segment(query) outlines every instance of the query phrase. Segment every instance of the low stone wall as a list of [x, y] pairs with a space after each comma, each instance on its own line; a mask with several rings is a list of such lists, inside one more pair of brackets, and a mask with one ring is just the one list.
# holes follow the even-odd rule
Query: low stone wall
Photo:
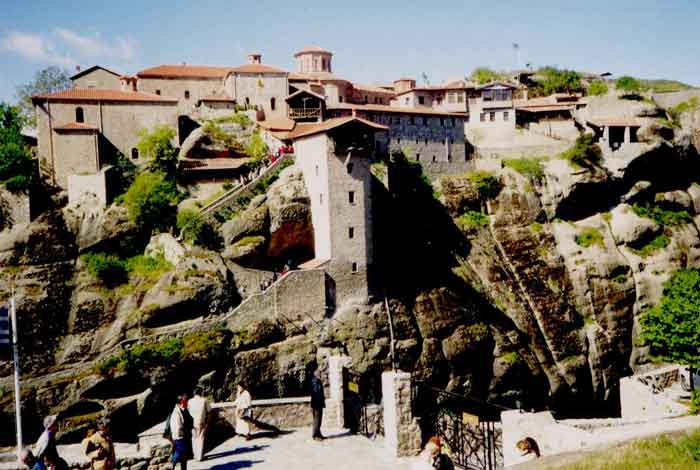
[[[278, 429], [285, 429], [311, 426], [312, 422], [312, 415], [310, 407], [310, 397], [294, 397], [290, 398], [256, 400], [252, 400], [253, 420], [260, 424], [272, 426]], [[217, 421], [223, 421], [235, 429], [236, 418], [235, 407], [232, 402], [226, 402], [213, 405], [213, 411]], [[263, 427], [257, 426], [263, 430]]]
[[575, 125], [575, 121], [571, 120], [541, 120], [543, 121], [529, 123], [527, 127], [529, 131], [542, 135], [556, 139], [567, 140], [572, 142], [576, 140], [580, 133]]

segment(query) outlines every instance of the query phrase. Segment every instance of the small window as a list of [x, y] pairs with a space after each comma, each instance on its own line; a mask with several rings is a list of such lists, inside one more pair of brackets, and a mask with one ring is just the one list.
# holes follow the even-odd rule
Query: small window
[[139, 158], [139, 152], [137, 148], [132, 148], [131, 151], [131, 158], [135, 160]]
[[322, 205], [323, 203], [323, 193], [320, 193], [319, 196], [319, 204]]
[[447, 157], [447, 161], [450, 162], [452, 161], [452, 157], [451, 154], [448, 154]]
[[84, 111], [82, 107], [77, 107], [75, 111], [75, 118], [76, 122], [80, 123], [84, 123]]
[[436, 162], [436, 157], [434, 154], [432, 157], [432, 162]]
[[422, 123], [424, 126], [427, 125], [428, 121], [427, 117], [423, 117], [422, 119]]
[[315, 167], [315, 175], [318, 176], [319, 176], [319, 167], [317, 164]]
[[451, 118], [451, 126], [454, 127], [455, 127], [455, 119], [453, 118]]
[[348, 237], [349, 239], [353, 239], [354, 237], [354, 227], [349, 227], [348, 230]]
[[348, 199], [350, 204], [354, 204], [355, 202], [355, 192], [353, 191], [349, 191], [348, 195]]
[[245, 102], [247, 106], [250, 105], [250, 99], [251, 98], [247, 97], [245, 98]]
[[424, 101], [425, 101], [423, 96], [419, 96], [418, 98], [418, 102], [420, 105], [424, 105]]
[[452, 144], [454, 143], [454, 137], [450, 137], [449, 139], [449, 143]]
[[[353, 163], [348, 163], [346, 167], [347, 172], [348, 174], [352, 174], [353, 168]], [[379, 144], [381, 143], [377, 142], [377, 146], [379, 146]]]
[[416, 160], [419, 161], [420, 161], [420, 153], [417, 153], [416, 156]]
[[155, 92], [156, 95], [161, 95], [161, 91], [160, 89], [156, 89]]
[[397, 138], [397, 144], [400, 144], [401, 142], [401, 138], [399, 138], [401, 137]]
[[342, 103], [343, 103], [343, 98], [344, 100], [343, 96], [339, 96], [339, 102]]
[[495, 122], [495, 117], [496, 113], [494, 112], [490, 112], [489, 115], [489, 119], [491, 122]]
[[273, 112], [276, 108], [276, 101], [274, 97], [270, 99], [270, 107]]
[[444, 118], [440, 118], [440, 126], [444, 126]]
[[355, 273], [358, 271], [357, 264], [358, 263], [354, 262], [352, 264], [352, 272]]
[[190, 94], [189, 90], [185, 90], [184, 94], [184, 98], [188, 100], [190, 99]]
[[508, 121], [509, 119], [509, 112], [505, 111], [504, 113], [503, 111], [503, 119], [504, 121]]
[[428, 138], [425, 138], [424, 140], [424, 144], [427, 145], [428, 143]]
[[480, 112], [480, 120], [481, 122], [485, 122], [486, 120], [486, 113], [482, 112], [481, 114]]

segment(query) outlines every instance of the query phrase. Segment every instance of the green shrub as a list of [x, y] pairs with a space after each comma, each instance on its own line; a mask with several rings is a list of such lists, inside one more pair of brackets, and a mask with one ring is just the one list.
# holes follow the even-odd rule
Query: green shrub
[[588, 95], [593, 96], [602, 96], [607, 94], [609, 90], [607, 85], [604, 81], [600, 80], [593, 80], [590, 84], [587, 90]]
[[473, 211], [471, 210], [458, 217], [456, 221], [458, 226], [463, 230], [467, 230], [484, 226], [488, 226], [489, 222], [489, 216], [481, 212]]
[[639, 80], [633, 77], [629, 76], [622, 76], [616, 80], [616, 88], [621, 91], [629, 93], [638, 93], [644, 90]]
[[597, 164], [601, 160], [602, 156], [600, 149], [597, 144], [594, 143], [594, 137], [589, 134], [582, 134], [577, 139], [573, 147], [560, 154], [560, 158], [567, 159], [574, 167], [586, 167]]
[[467, 177], [475, 186], [480, 196], [485, 199], [489, 199], [497, 196], [501, 189], [501, 185], [499, 181], [493, 173], [483, 170], [476, 170], [467, 173]]
[[670, 243], [669, 237], [664, 234], [661, 234], [656, 237], [645, 245], [637, 249], [633, 249], [633, 252], [642, 257], [646, 257], [654, 253], [660, 249], [666, 248]]
[[537, 234], [538, 233], [542, 231], [543, 226], [542, 224], [537, 222], [534, 222], [529, 225], [529, 226], [533, 233]]
[[177, 134], [174, 129], [166, 125], [157, 125], [149, 132], [147, 129], [143, 129], [138, 132], [140, 139], [137, 145], [140, 155], [150, 160], [149, 167], [149, 171], [162, 173], [170, 177], [174, 177], [177, 169], [177, 162], [178, 156], [177, 149], [173, 146], [172, 142]]
[[130, 220], [141, 226], [158, 230], [166, 230], [174, 225], [177, 202], [182, 200], [183, 194], [179, 191], [175, 182], [167, 178], [161, 173], [143, 172], [136, 177], [124, 196], [124, 201], [129, 213]]
[[642, 330], [641, 338], [650, 346], [652, 354], [663, 361], [696, 367], [700, 366], [700, 350], [698, 346], [700, 342], [700, 269], [681, 269], [674, 272], [664, 284], [663, 294], [659, 304], [650, 309], [640, 319]]
[[211, 139], [223, 143], [228, 149], [237, 151], [238, 152], [243, 152], [243, 146], [235, 137], [235, 136], [227, 132], [220, 127], [213, 121], [207, 121], [202, 128], [204, 133]]
[[688, 100], [683, 102], [669, 109], [669, 113], [675, 118], [678, 118], [681, 114], [694, 111], [700, 109], [700, 101], [697, 97], [693, 97]]
[[115, 255], [110, 255], [103, 253], [88, 253], [82, 256], [87, 265], [87, 270], [92, 276], [101, 281], [106, 285], [111, 287], [123, 284], [128, 281], [128, 273], [125, 262]]
[[542, 68], [537, 72], [545, 77], [541, 85], [546, 96], [554, 93], [572, 93], [581, 91], [582, 87], [580, 74], [572, 70], [560, 69], [551, 66]]
[[688, 411], [689, 415], [696, 415], [700, 414], [700, 394], [697, 390], [693, 390], [691, 394], [691, 399]]
[[259, 163], [269, 154], [269, 149], [267, 145], [262, 137], [258, 131], [255, 131], [252, 136], [249, 142], [245, 148], [245, 153], [251, 158], [254, 163]]
[[228, 182], [227, 182], [222, 185], [222, 189], [225, 191], [229, 191], [229, 190], [233, 189], [234, 185], [232, 183]]
[[17, 175], [5, 180], [5, 186], [8, 191], [15, 193], [23, 192], [28, 190], [31, 182], [31, 178], [27, 175]]
[[184, 240], [188, 242], [214, 250], [219, 249], [221, 242], [220, 237], [214, 228], [204, 219], [199, 211], [192, 209], [181, 209], [177, 215], [177, 226], [180, 230]]
[[180, 362], [184, 345], [183, 339], [179, 338], [174, 338], [155, 343], [137, 344], [122, 353], [119, 363], [119, 367], [127, 373], [141, 373], [145, 370], [153, 367], [162, 366], [172, 367], [176, 363]]
[[678, 211], [667, 210], [658, 206], [646, 204], [634, 203], [632, 207], [633, 210], [636, 215], [653, 220], [660, 225], [669, 226], [681, 225], [692, 222], [692, 218], [688, 212], [684, 210]]
[[604, 239], [601, 233], [596, 229], [591, 227], [587, 227], [581, 232], [575, 236], [575, 241], [578, 245], [582, 247], [587, 248], [594, 245], [604, 246]]
[[227, 333], [221, 329], [212, 331], [193, 333], [186, 335], [183, 342], [182, 357], [183, 360], [196, 360], [214, 358], [223, 356], [226, 351], [226, 341], [228, 337]]
[[167, 272], [172, 270], [174, 267], [170, 262], [166, 260], [163, 254], [158, 254], [154, 257], [139, 255], [134, 256], [125, 261], [125, 265], [129, 274], [140, 278], [153, 279], [157, 279]]
[[244, 246], [257, 245], [265, 241], [265, 237], [263, 236], [245, 236], [236, 242], [235, 245], [239, 247]]
[[534, 178], [540, 178], [544, 176], [544, 170], [539, 158], [521, 158], [519, 159], [509, 159], [503, 160], [503, 166], [514, 169], [514, 170], [527, 177]]
[[253, 124], [252, 123], [251, 119], [244, 113], [237, 112], [229, 116], [226, 116], [213, 119], [212, 122], [217, 123], [233, 123], [238, 124], [244, 129]]
[[469, 79], [479, 84], [485, 84], [494, 81], [503, 80], [507, 77], [505, 74], [498, 72], [486, 67], [477, 67], [470, 73]]

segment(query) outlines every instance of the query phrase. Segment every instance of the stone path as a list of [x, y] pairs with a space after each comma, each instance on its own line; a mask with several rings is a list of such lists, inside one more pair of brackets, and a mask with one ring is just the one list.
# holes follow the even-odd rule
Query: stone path
[[363, 436], [352, 435], [342, 431], [326, 433], [327, 439], [321, 442], [314, 441], [310, 435], [310, 429], [296, 429], [277, 437], [260, 436], [247, 441], [240, 437], [230, 439], [207, 453], [207, 459], [201, 462], [190, 462], [187, 470], [231, 470], [244, 469], [267, 470], [356, 470], [360, 469], [375, 470], [410, 470], [412, 459], [398, 459], [391, 457], [385, 449], [382, 439], [371, 440]]

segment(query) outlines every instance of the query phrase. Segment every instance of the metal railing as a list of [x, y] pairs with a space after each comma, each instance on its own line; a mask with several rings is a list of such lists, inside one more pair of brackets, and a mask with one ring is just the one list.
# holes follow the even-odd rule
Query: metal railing
[[289, 108], [288, 113], [288, 117], [293, 119], [296, 118], [317, 118], [321, 116], [321, 108]]

